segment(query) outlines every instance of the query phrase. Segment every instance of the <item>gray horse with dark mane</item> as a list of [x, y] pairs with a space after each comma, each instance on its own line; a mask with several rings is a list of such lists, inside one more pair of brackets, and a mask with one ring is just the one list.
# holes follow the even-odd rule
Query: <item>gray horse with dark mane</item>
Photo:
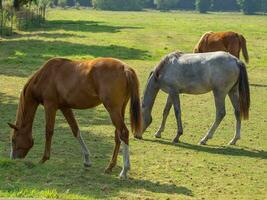
[[173, 52], [163, 58], [150, 75], [145, 90], [142, 104], [143, 126], [143, 132], [151, 124], [152, 120], [151, 112], [157, 94], [160, 89], [169, 94], [163, 114], [163, 117], [161, 125], [155, 136], [160, 138], [165, 126], [166, 120], [173, 103], [178, 129], [177, 134], [173, 141], [175, 143], [179, 142], [179, 138], [183, 133], [179, 94], [183, 93], [190, 94], [203, 94], [212, 91], [214, 95], [216, 110], [216, 119], [206, 135], [200, 142], [200, 144], [205, 144], [213, 135], [226, 113], [225, 108], [225, 98], [227, 93], [233, 106], [236, 120], [236, 132], [230, 144], [234, 145], [239, 138], [240, 140], [241, 119], [249, 119], [250, 95], [248, 78], [245, 64], [241, 61], [228, 53], [222, 52], [216, 52], [192, 54], [184, 54], [180, 52]]

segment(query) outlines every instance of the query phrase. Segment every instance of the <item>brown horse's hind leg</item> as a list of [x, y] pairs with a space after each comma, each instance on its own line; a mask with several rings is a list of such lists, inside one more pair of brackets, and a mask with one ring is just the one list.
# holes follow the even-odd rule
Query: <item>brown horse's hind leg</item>
[[78, 127], [78, 125], [76, 121], [73, 113], [71, 109], [67, 108], [63, 108], [65, 109], [61, 109], [61, 110], [69, 125], [72, 130], [73, 134], [77, 139], [79, 142], [81, 146], [82, 151], [84, 159], [84, 166], [86, 167], [90, 167], [91, 165], [91, 163], [89, 155], [89, 151], [80, 133], [80, 131]]
[[43, 157], [40, 163], [44, 163], [47, 159], [48, 161], [50, 157], [51, 147], [52, 137], [54, 132], [54, 128], [56, 112], [57, 109], [52, 105], [50, 105], [44, 104], [45, 110], [46, 128], [46, 136], [45, 149]]
[[[110, 115], [111, 119], [113, 123], [116, 128], [115, 135], [115, 146], [112, 159], [109, 164], [107, 168], [106, 167], [106, 172], [110, 172], [115, 165], [116, 165], [118, 153], [119, 151], [120, 143], [122, 143], [123, 150], [122, 148], [123, 154], [123, 163], [124, 165], [120, 175], [121, 178], [125, 178], [127, 177], [127, 173], [130, 168], [129, 149], [129, 132], [124, 122], [122, 112], [123, 112], [123, 108], [121, 109], [114, 109], [109, 111]], [[105, 106], [108, 110], [110, 109], [109, 107]]]

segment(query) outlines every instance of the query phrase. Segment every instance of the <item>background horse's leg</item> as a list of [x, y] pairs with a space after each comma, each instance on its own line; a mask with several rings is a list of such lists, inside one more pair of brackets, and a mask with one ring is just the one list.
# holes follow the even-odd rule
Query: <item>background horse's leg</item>
[[79, 128], [74, 116], [73, 111], [69, 108], [63, 108], [61, 110], [69, 125], [72, 130], [73, 134], [77, 139], [79, 143], [81, 146], [82, 151], [84, 159], [84, 166], [86, 167], [90, 167], [91, 165], [91, 163], [89, 155], [89, 151], [86, 144], [85, 143], [80, 132]]
[[241, 120], [240, 112], [239, 99], [238, 85], [237, 85], [232, 88], [232, 89], [228, 94], [230, 98], [232, 104], [234, 108], [234, 110], [236, 121], [236, 130], [235, 135], [231, 141], [228, 143], [231, 145], [235, 145], [237, 140], [240, 139]]
[[170, 95], [169, 95], [167, 99], [167, 101], [163, 112], [163, 116], [161, 124], [157, 132], [155, 133], [155, 137], [160, 138], [161, 138], [161, 134], [164, 130], [165, 128], [166, 120], [169, 114], [169, 112], [172, 106], [172, 103]]
[[226, 113], [225, 108], [225, 100], [226, 94], [223, 92], [217, 91], [213, 91], [214, 95], [216, 110], [216, 116], [215, 121], [212, 126], [209, 130], [205, 137], [201, 139], [200, 144], [205, 145], [208, 140], [212, 138], [214, 133], [218, 127], [220, 123], [224, 117]]
[[182, 123], [181, 118], [181, 113], [180, 102], [179, 93], [177, 96], [177, 93], [171, 93], [169, 94], [173, 103], [175, 113], [177, 124], [178, 130], [176, 136], [173, 140], [174, 143], [178, 143], [179, 142], [179, 138], [183, 133]]
[[46, 134], [45, 149], [43, 157], [40, 163], [43, 163], [50, 158], [51, 145], [52, 137], [54, 132], [54, 128], [56, 113], [57, 108], [53, 105], [48, 104], [44, 104], [45, 111], [46, 127]]

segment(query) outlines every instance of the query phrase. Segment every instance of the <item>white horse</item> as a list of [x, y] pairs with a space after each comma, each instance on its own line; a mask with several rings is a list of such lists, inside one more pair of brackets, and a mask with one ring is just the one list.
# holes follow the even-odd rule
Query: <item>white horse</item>
[[155, 136], [159, 138], [164, 130], [166, 120], [173, 103], [174, 106], [175, 113], [178, 129], [176, 136], [173, 140], [174, 144], [178, 142], [180, 137], [183, 133], [181, 117], [180, 101], [179, 94], [183, 93], [192, 94], [204, 94], [213, 91], [216, 109], [216, 119], [206, 135], [200, 142], [200, 144], [206, 144], [207, 140], [212, 138], [215, 131], [226, 114], [225, 109], [225, 98], [227, 93], [235, 110], [236, 124], [236, 131], [234, 137], [230, 142], [233, 146], [239, 138], [240, 140], [241, 118], [248, 119], [249, 115], [250, 99], [250, 95], [248, 79], [245, 64], [235, 57], [225, 52], [216, 52], [192, 54], [184, 54], [180, 52], [173, 52], [163, 58], [150, 75], [145, 90], [142, 104], [143, 126], [143, 133], [152, 121], [151, 111], [157, 94], [160, 89], [169, 94], [163, 114], [163, 117], [161, 125]]

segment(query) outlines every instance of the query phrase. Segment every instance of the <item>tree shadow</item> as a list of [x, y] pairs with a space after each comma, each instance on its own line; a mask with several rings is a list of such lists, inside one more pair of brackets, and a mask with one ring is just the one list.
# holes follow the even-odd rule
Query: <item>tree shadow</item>
[[246, 148], [248, 147], [243, 147], [239, 148], [237, 145], [237, 147], [227, 146], [214, 146], [208, 145], [210, 146], [204, 145], [196, 145], [183, 142], [178, 142], [180, 143], [175, 144], [170, 141], [159, 139], [151, 140], [153, 139], [143, 139], [146, 141], [168, 145], [176, 146], [192, 150], [197, 151], [207, 152], [207, 153], [223, 155], [238, 156], [244, 156], [248, 157], [255, 158], [267, 159], [267, 152], [262, 150], [262, 151], [257, 150], [253, 150]]
[[77, 20], [78, 21], [68, 20], [50, 20], [45, 23], [44, 28], [48, 31], [60, 30], [71, 31], [91, 32], [94, 33], [106, 32], [109, 33], [115, 33], [119, 32], [124, 29], [142, 29], [143, 27], [123, 26], [115, 26], [107, 25], [102, 22], [97, 21]]
[[27, 40], [14, 40], [10, 41], [2, 41], [0, 47], [0, 62], [2, 63], [0, 66], [0, 74], [11, 76], [18, 76], [22, 77], [29, 76], [32, 72], [36, 70], [47, 60], [53, 57], [70, 57], [74, 56], [85, 57], [112, 57], [120, 59], [129, 59], [144, 60], [148, 56], [148, 52], [143, 50], [116, 45], [100, 46], [102, 45], [90, 45], [80, 44], [58, 41]]

